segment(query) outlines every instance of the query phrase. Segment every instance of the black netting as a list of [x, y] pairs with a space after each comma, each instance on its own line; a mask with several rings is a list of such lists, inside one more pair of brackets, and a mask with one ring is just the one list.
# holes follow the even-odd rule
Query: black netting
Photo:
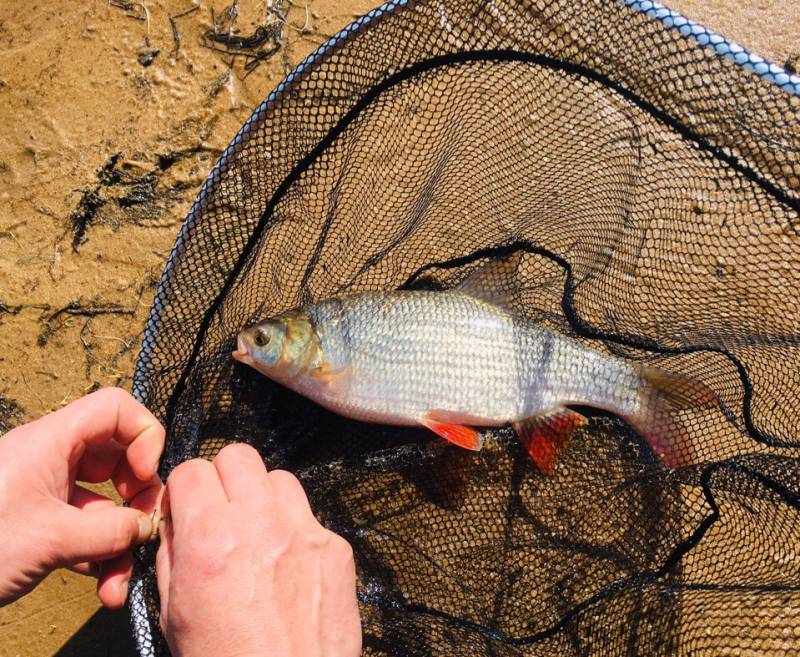
[[[650, 2], [604, 0], [422, 1], [389, 4], [341, 33], [296, 71], [253, 115], [210, 176], [188, 217], [157, 294], [136, 374], [135, 393], [165, 421], [169, 435], [162, 476], [186, 458], [214, 455], [227, 440], [255, 444], [269, 465], [298, 473], [321, 520], [352, 542], [356, 552], [366, 655], [654, 655], [787, 654], [800, 646], [800, 394], [800, 80]], [[517, 311], [599, 348], [695, 377], [718, 392], [720, 406], [687, 418], [698, 465], [668, 471], [629, 427], [611, 416], [596, 414], [569, 445], [555, 477], [542, 477], [509, 430], [494, 430], [480, 454], [452, 448], [425, 431], [359, 424], [331, 414], [230, 359], [236, 335], [244, 325], [307, 302], [349, 291], [455, 285], [484, 258], [523, 250]], [[151, 547], [140, 554], [132, 593], [134, 626], [142, 655], [162, 655]]]

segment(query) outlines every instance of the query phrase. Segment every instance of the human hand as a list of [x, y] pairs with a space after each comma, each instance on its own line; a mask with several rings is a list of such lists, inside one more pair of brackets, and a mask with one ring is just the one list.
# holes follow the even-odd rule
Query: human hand
[[299, 481], [287, 471], [267, 472], [258, 453], [249, 446], [238, 444], [224, 447], [212, 462], [197, 459], [180, 464], [168, 478], [163, 525], [156, 565], [161, 607], [161, 625], [174, 657], [216, 656], [222, 657], [357, 657], [361, 652], [361, 629], [356, 597], [355, 565], [349, 543], [317, 523]]
[[[157, 419], [128, 393], [118, 388], [106, 388], [78, 400], [29, 424], [15, 428], [0, 438], [0, 605], [10, 602], [29, 592], [54, 568], [65, 567], [98, 577], [98, 597], [107, 607], [119, 607], [125, 602], [132, 566], [131, 546], [148, 539], [154, 531], [149, 513], [156, 507], [163, 486], [155, 473], [164, 444], [164, 431]], [[119, 507], [111, 500], [75, 484], [76, 480], [94, 483], [112, 480], [121, 497], [136, 508]]]

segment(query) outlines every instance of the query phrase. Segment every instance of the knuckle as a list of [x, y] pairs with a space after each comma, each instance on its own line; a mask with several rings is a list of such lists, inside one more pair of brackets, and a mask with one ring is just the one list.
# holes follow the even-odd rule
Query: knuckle
[[301, 492], [305, 497], [305, 493], [299, 480], [291, 473], [285, 470], [271, 470], [268, 475], [272, 485], [283, 490], [295, 492]]
[[192, 560], [193, 571], [203, 578], [212, 577], [224, 573], [226, 570], [228, 562], [227, 555], [222, 552], [214, 552], [210, 550], [201, 550], [199, 554], [196, 554]]
[[307, 540], [315, 547], [323, 551], [337, 561], [353, 561], [353, 551], [349, 542], [338, 534], [316, 523], [316, 531], [306, 532]]
[[345, 539], [339, 535], [329, 531], [332, 537], [330, 540], [330, 550], [336, 557], [338, 559], [344, 562], [350, 562], [354, 561], [354, 553], [351, 544]]
[[191, 601], [182, 599], [188, 596], [180, 588], [170, 592], [169, 604], [167, 609], [162, 609], [161, 616], [162, 614], [161, 625], [162, 631], [167, 638], [176, 638], [191, 628], [193, 623], [193, 617]]
[[192, 529], [190, 541], [187, 548], [186, 557], [191, 566], [191, 570], [203, 576], [211, 576], [219, 574], [225, 571], [229, 563], [233, 561], [233, 555], [239, 549], [241, 541], [236, 531], [209, 518], [197, 519]]
[[231, 531], [217, 520], [207, 515], [202, 515], [192, 519], [189, 530], [190, 541], [188, 545], [188, 551], [192, 556], [202, 558], [218, 550], [223, 549], [232, 542]]
[[199, 458], [182, 462], [173, 470], [168, 479], [168, 486], [171, 482], [173, 485], [177, 482], [190, 482], [194, 480], [204, 472], [211, 464], [204, 460]]
[[253, 447], [245, 443], [232, 443], [222, 448], [215, 458], [215, 460], [222, 458], [223, 459], [233, 456], [240, 458], [256, 458], [260, 461], [260, 455]]

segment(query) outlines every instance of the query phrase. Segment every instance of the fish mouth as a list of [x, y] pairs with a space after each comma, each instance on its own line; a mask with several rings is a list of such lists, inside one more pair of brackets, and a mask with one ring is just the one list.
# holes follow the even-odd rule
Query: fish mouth
[[232, 352], [232, 357], [236, 360], [245, 364], [252, 365], [254, 361], [250, 356], [244, 341], [242, 335], [239, 335], [237, 341], [237, 349]]

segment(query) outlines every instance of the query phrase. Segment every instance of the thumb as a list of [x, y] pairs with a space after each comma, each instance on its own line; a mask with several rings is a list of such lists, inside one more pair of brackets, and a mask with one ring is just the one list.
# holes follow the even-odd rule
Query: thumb
[[153, 533], [151, 517], [133, 508], [121, 507], [105, 507], [88, 510], [79, 509], [65, 504], [53, 524], [53, 529], [56, 536], [53, 547], [55, 562], [60, 565], [68, 565], [81, 562], [102, 561], [115, 557], [129, 550], [134, 546], [149, 541]]

